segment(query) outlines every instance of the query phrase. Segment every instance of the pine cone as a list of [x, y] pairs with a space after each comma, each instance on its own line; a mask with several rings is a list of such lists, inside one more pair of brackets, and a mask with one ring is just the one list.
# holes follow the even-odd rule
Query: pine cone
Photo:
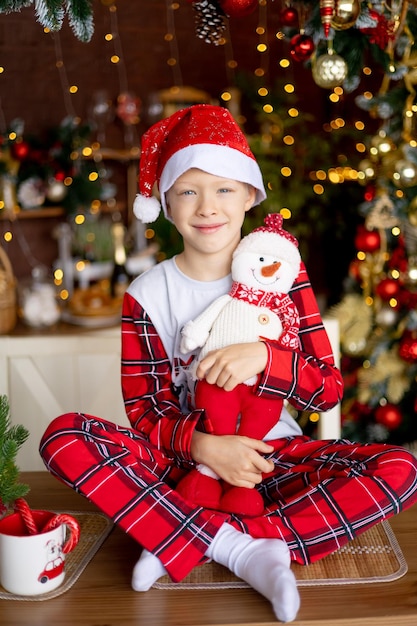
[[195, 12], [196, 35], [207, 43], [212, 43], [218, 46], [226, 28], [225, 19], [225, 15], [220, 6], [216, 0], [196, 0], [192, 5]]

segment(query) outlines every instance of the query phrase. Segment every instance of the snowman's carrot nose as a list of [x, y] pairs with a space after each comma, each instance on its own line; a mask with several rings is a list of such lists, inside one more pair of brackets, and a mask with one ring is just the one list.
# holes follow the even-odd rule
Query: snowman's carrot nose
[[261, 268], [261, 272], [262, 276], [266, 277], [270, 277], [273, 276], [276, 271], [280, 268], [281, 264], [281, 263], [277, 261], [272, 264]]

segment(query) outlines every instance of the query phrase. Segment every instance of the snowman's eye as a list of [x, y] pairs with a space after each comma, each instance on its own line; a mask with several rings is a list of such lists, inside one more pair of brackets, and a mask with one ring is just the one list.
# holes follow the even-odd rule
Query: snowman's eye
[[259, 260], [260, 262], [264, 262], [265, 258], [264, 260], [264, 257], [260, 257]]

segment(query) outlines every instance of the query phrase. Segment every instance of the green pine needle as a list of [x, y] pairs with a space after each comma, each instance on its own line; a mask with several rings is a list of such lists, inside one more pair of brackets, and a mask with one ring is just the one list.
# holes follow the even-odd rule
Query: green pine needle
[[94, 32], [93, 10], [91, 0], [0, 0], [0, 13], [5, 13], [18, 12], [23, 8], [35, 3], [35, 13], [37, 21], [45, 28], [47, 28], [53, 32], [59, 31], [62, 27], [65, 16], [67, 14], [70, 25], [76, 37], [81, 41], [86, 42], [90, 41]]
[[0, 513], [11, 508], [15, 500], [26, 495], [29, 490], [29, 486], [19, 482], [19, 470], [15, 462], [17, 454], [20, 448], [29, 436], [29, 432], [23, 425], [12, 425], [10, 419], [10, 409], [8, 400], [6, 395], [0, 395]]
[[42, 26], [51, 30], [52, 31], [56, 31], [61, 30], [65, 13], [62, 4], [62, 0], [35, 0], [35, 11], [37, 19]]

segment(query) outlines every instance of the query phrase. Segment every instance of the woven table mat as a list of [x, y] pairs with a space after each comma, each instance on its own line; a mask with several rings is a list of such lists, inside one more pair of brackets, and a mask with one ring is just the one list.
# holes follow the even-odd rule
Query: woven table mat
[[[407, 572], [407, 565], [400, 547], [388, 522], [384, 521], [364, 533], [336, 552], [309, 566], [304, 566], [294, 563], [291, 567], [296, 577], [298, 586], [309, 586], [387, 582], [398, 579]], [[166, 576], [162, 577], [158, 582], [154, 584], [154, 588], [165, 589], [210, 589], [244, 588], [248, 587], [247, 583], [236, 577], [228, 570], [215, 562], [211, 562], [195, 568], [181, 583], [174, 583]]]
[[63, 583], [55, 589], [46, 593], [33, 596], [26, 596], [16, 595], [8, 592], [0, 586], [0, 600], [40, 601], [44, 600], [51, 599], [64, 593], [75, 583], [98, 550], [113, 528], [113, 522], [102, 513], [66, 512], [76, 518], [80, 525], [81, 532], [79, 541], [75, 549], [66, 555], [65, 564], [65, 577]]

